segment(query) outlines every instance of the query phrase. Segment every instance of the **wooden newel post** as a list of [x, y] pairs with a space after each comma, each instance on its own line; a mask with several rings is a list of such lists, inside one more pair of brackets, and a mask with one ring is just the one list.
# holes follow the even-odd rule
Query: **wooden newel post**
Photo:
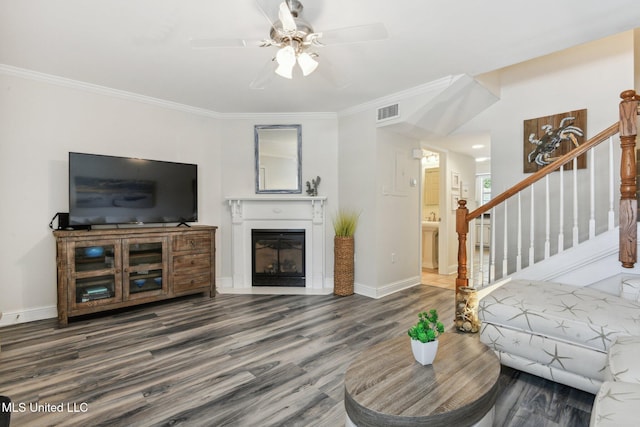
[[466, 218], [469, 212], [466, 206], [466, 200], [458, 200], [458, 207], [456, 213], [456, 231], [458, 235], [458, 263], [456, 283], [456, 295], [458, 294], [459, 288], [468, 286], [467, 267], [467, 253], [466, 251], [467, 247], [466, 243], [469, 230], [469, 226]]
[[632, 90], [628, 90], [621, 93], [620, 114], [620, 126], [619, 130], [621, 145], [621, 158], [620, 173], [621, 181], [620, 188], [621, 196], [620, 200], [619, 223], [620, 236], [619, 241], [619, 259], [624, 268], [633, 268], [637, 258], [637, 209], [636, 186], [636, 159], [635, 152], [637, 129], [637, 121], [639, 96]]

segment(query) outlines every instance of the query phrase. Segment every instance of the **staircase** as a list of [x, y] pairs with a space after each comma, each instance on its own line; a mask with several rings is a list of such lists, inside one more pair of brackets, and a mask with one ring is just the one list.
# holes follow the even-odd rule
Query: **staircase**
[[624, 278], [633, 276], [640, 277], [640, 266], [636, 265], [632, 268], [626, 268], [621, 265], [618, 254], [619, 250], [619, 227], [598, 235], [593, 238], [565, 251], [508, 276], [508, 279], [521, 279], [559, 282], [577, 286], [590, 286], [614, 294], [618, 294], [620, 285]]
[[[463, 286], [482, 289], [514, 277], [592, 284], [604, 283], [627, 271], [637, 273], [635, 268], [638, 246], [638, 236], [636, 188], [636, 142], [638, 109], [640, 98], [633, 89], [621, 93], [620, 120], [596, 135], [473, 211], [468, 211], [465, 200], [460, 200], [456, 215], [456, 231], [458, 235], [458, 274], [456, 280], [456, 295]], [[489, 242], [481, 232], [477, 237], [473, 231], [483, 227], [489, 220], [491, 228]], [[578, 158], [586, 156], [586, 168], [578, 169]], [[614, 140], [620, 140], [619, 154], [614, 155]]]

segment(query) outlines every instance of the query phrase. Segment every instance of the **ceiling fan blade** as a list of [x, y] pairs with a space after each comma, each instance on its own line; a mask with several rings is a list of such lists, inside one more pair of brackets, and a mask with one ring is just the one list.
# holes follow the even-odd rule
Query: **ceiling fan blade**
[[275, 75], [275, 71], [277, 64], [274, 59], [270, 59], [269, 61], [265, 63], [261, 70], [250, 84], [249, 86], [251, 89], [258, 90], [265, 89], [271, 82]]
[[351, 85], [351, 80], [346, 71], [338, 72], [333, 66], [330, 61], [319, 61], [321, 63], [316, 72], [320, 74], [330, 85], [336, 89], [341, 90], [345, 89]]
[[273, 27], [278, 18], [279, 7], [283, 0], [255, 0], [255, 3], [260, 11], [268, 22], [271, 27]]
[[189, 41], [191, 47], [196, 49], [213, 48], [226, 48], [249, 47], [259, 47], [263, 41], [256, 39], [244, 39], [222, 38], [191, 38]]
[[278, 15], [285, 33], [294, 32], [298, 29], [297, 28], [293, 15], [286, 2], [282, 2], [279, 7], [279, 13]]
[[320, 44], [327, 45], [350, 43], [385, 39], [389, 37], [387, 30], [384, 24], [380, 23], [371, 24], [324, 31], [321, 32], [318, 40]]

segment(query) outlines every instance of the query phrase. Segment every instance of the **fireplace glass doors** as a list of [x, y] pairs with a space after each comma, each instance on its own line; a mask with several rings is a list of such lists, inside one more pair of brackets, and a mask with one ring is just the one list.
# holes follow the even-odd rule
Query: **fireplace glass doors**
[[253, 229], [252, 234], [252, 286], [284, 286], [305, 287], [305, 230], [265, 230]]

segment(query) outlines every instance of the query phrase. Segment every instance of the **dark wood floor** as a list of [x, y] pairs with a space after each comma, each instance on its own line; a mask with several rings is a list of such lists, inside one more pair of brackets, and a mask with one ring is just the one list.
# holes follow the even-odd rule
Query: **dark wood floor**
[[[72, 322], [68, 328], [58, 329], [53, 319], [0, 328], [0, 395], [9, 396], [16, 405], [11, 425], [132, 426], [171, 425], [204, 426], [344, 426], [343, 379], [347, 367], [360, 351], [376, 343], [404, 334], [421, 310], [437, 308], [444, 320], [452, 323], [454, 291], [430, 286], [420, 286], [377, 300], [357, 295], [347, 297], [313, 296], [219, 295], [214, 300], [198, 296]], [[502, 390], [496, 409], [496, 426], [587, 426], [594, 395], [505, 368], [500, 378]]]

